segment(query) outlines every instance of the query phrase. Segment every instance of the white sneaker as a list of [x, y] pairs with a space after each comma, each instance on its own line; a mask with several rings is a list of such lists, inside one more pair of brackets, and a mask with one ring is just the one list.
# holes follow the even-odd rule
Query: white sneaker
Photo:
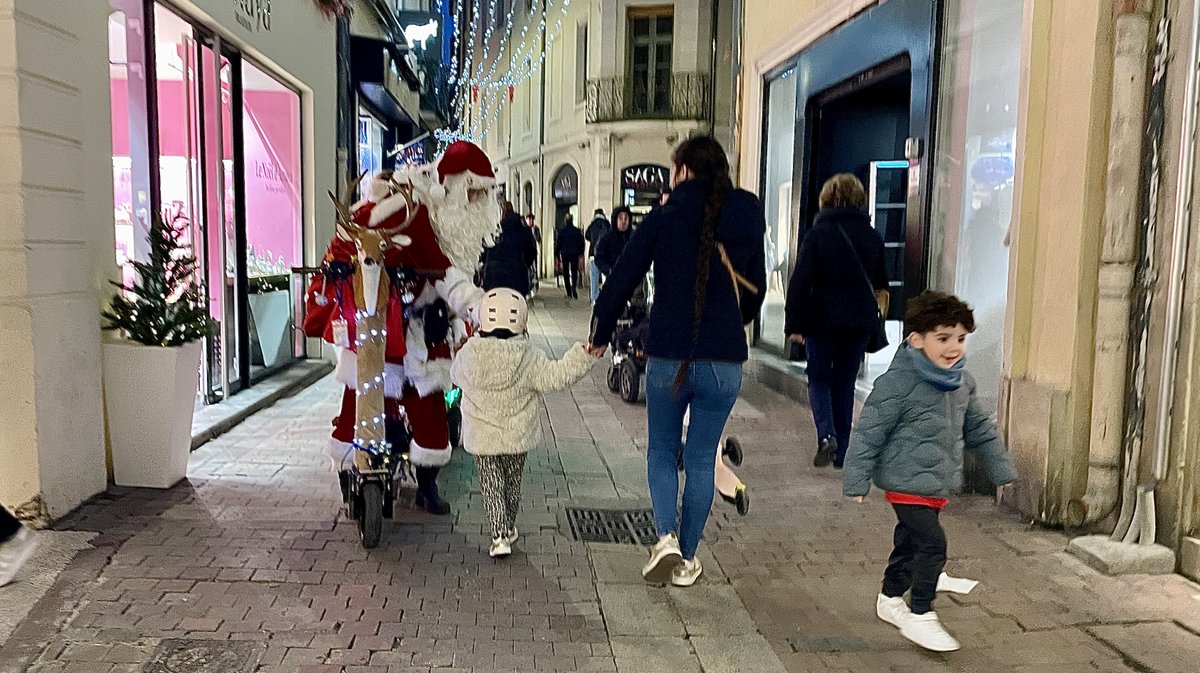
[[497, 538], [493, 538], [489, 550], [489, 556], [493, 558], [500, 557], [508, 557], [512, 552], [510, 541], [504, 537], [499, 537]]
[[7, 585], [13, 581], [20, 569], [33, 553], [37, 547], [39, 539], [35, 533], [26, 527], [22, 526], [13, 538], [0, 545], [0, 587]]
[[946, 631], [935, 612], [931, 611], [923, 614], [912, 614], [905, 618], [900, 627], [901, 635], [907, 639], [925, 649], [936, 652], [951, 652], [960, 649], [960, 643]]
[[881, 593], [877, 597], [876, 613], [878, 617], [882, 620], [896, 627], [902, 627], [902, 623], [912, 614], [910, 609], [902, 597], [889, 597]]
[[684, 560], [675, 567], [672, 573], [671, 580], [672, 585], [678, 587], [690, 587], [696, 582], [702, 573], [702, 566], [698, 559]]
[[671, 580], [672, 571], [682, 560], [677, 537], [673, 533], [662, 536], [656, 544], [651, 547], [649, 560], [643, 568], [642, 573], [645, 580], [652, 583], [665, 584]]

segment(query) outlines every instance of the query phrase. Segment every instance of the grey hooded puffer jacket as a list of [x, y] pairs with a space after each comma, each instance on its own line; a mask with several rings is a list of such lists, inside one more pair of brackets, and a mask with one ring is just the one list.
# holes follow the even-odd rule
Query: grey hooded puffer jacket
[[944, 392], [925, 380], [910, 359], [917, 356], [906, 346], [900, 348], [888, 371], [877, 380], [852, 437], [844, 464], [843, 489], [846, 497], [866, 496], [872, 482], [883, 490], [930, 497], [948, 497], [962, 488], [963, 449], [979, 455], [990, 480], [999, 487], [1017, 479], [1015, 469], [991, 418], [982, 410], [977, 398], [975, 379], [965, 371], [962, 385], [958, 389]]

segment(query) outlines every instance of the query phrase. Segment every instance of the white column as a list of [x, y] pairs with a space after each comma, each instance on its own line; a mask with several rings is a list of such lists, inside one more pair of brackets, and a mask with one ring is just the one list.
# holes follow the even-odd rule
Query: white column
[[0, 502], [10, 507], [34, 504], [45, 517], [61, 516], [106, 487], [106, 475], [100, 365], [99, 301], [102, 276], [96, 274], [99, 247], [108, 241], [107, 258], [113, 259], [111, 145], [104, 3], [64, 3], [39, 0], [0, 0], [0, 181], [0, 264], [5, 280], [0, 283], [0, 370], [5, 378], [0, 407]]

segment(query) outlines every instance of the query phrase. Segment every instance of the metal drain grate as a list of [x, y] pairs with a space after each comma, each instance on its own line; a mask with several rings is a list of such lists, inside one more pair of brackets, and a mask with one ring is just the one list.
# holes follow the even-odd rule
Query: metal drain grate
[[572, 538], [577, 541], [588, 542], [600, 542], [646, 546], [654, 544], [657, 540], [652, 509], [614, 510], [590, 508], [567, 507], [566, 512]]
[[160, 643], [151, 660], [143, 669], [143, 673], [248, 673], [256, 669], [261, 655], [261, 648], [257, 643], [248, 641], [220, 641], [210, 640], [164, 639]]

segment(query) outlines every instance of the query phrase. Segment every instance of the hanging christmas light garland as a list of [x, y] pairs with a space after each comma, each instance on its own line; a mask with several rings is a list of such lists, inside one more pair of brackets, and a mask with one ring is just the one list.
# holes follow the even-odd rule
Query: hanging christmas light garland
[[[537, 24], [537, 35], [546, 35], [539, 54], [537, 40], [530, 44], [530, 22], [521, 27], [521, 45], [510, 52], [508, 72], [496, 78], [497, 65], [503, 60], [513, 33], [514, 8], [508, 11], [504, 21], [504, 29], [496, 58], [489, 60], [491, 39], [495, 34], [497, 0], [490, 0], [487, 16], [489, 23], [485, 31], [483, 52], [479, 63], [475, 64], [475, 48], [479, 35], [482, 12], [475, 12], [471, 19], [467, 49], [461, 70], [471, 76], [458, 79], [453, 107], [456, 114], [456, 127], [439, 129], [434, 134], [443, 148], [456, 140], [478, 141], [486, 138], [499, 119], [504, 102], [500, 92], [507, 90], [511, 103], [514, 88], [528, 82], [539, 73], [547, 57], [548, 51], [555, 43], [562, 29], [562, 18], [556, 19], [552, 31], [547, 30], [550, 14], [555, 8], [555, 0], [533, 0], [532, 7], [535, 14], [540, 7], [541, 17]], [[557, 9], [564, 17], [568, 13], [571, 0], [563, 0]], [[454, 49], [451, 72], [459, 72], [458, 49]], [[461, 39], [463, 32], [457, 20], [454, 33], [455, 45]], [[472, 107], [476, 107], [478, 114], [470, 115], [471, 120], [464, 130], [464, 123]], [[461, 17], [463, 0], [457, 0], [455, 17]]]

